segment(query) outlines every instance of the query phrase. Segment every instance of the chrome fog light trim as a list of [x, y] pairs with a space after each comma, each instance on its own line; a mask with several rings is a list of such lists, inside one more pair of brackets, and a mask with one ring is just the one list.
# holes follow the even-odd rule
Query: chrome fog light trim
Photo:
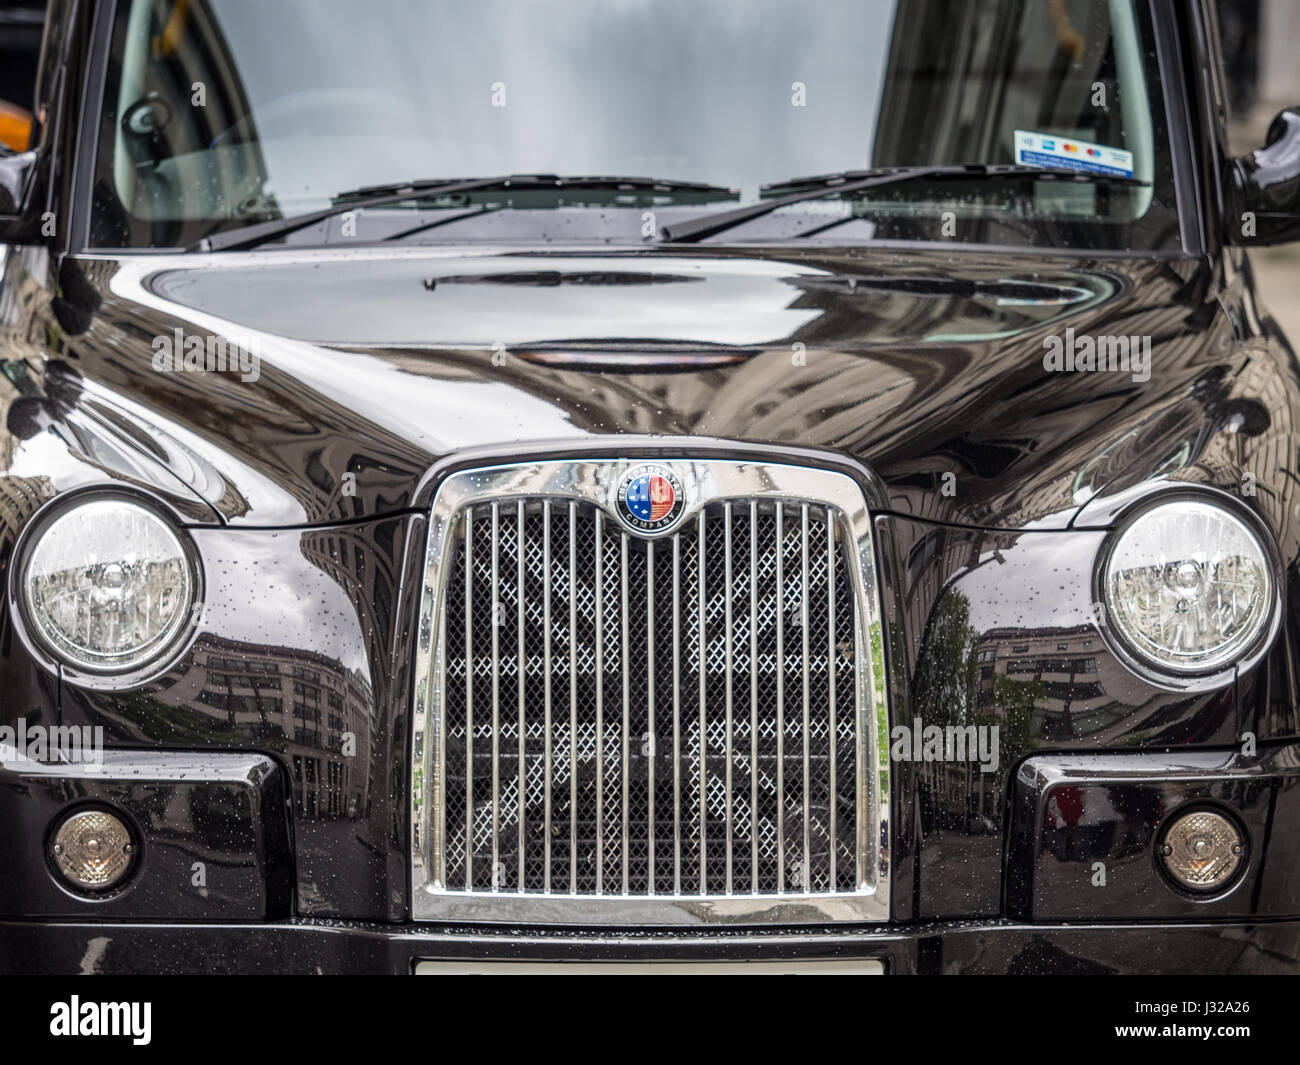
[[1246, 862], [1246, 841], [1241, 831], [1231, 818], [1213, 810], [1201, 808], [1174, 817], [1162, 833], [1157, 853], [1163, 869], [1176, 886], [1185, 890], [1200, 893], [1219, 892], [1234, 882]]
[[124, 819], [107, 809], [97, 807], [78, 810], [63, 818], [50, 836], [49, 853], [51, 864], [67, 887], [79, 893], [97, 894], [111, 890], [125, 881], [135, 864], [137, 851], [132, 832]]

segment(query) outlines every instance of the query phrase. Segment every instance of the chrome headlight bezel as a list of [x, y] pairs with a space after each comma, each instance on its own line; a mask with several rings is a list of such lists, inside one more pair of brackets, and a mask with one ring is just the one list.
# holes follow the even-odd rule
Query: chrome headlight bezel
[[[8, 599], [11, 615], [18, 623], [16, 627], [34, 656], [49, 668], [58, 668], [66, 679], [92, 686], [130, 687], [158, 674], [177, 658], [194, 633], [194, 607], [203, 600], [203, 571], [196, 546], [176, 516], [149, 497], [129, 491], [99, 489], [73, 492], [56, 498], [37, 511], [27, 523], [19, 537], [10, 574]], [[139, 511], [158, 522], [178, 546], [187, 579], [186, 595], [175, 624], [169, 625], [162, 638], [150, 644], [145, 654], [113, 660], [92, 660], [80, 656], [51, 637], [36, 615], [38, 611], [31, 598], [28, 581], [29, 565], [44, 536], [56, 523], [81, 507], [102, 503], [116, 504]]]
[[[1094, 565], [1093, 598], [1096, 620], [1112, 652], [1135, 674], [1158, 686], [1178, 691], [1209, 691], [1231, 684], [1239, 669], [1246, 670], [1257, 664], [1269, 650], [1280, 628], [1282, 615], [1283, 569], [1274, 537], [1258, 516], [1235, 497], [1219, 490], [1201, 487], [1157, 491], [1124, 509], [1106, 537]], [[1179, 503], [1196, 503], [1213, 507], [1241, 525], [1258, 547], [1263, 558], [1269, 586], [1269, 605], [1250, 638], [1242, 641], [1225, 660], [1213, 660], [1200, 664], [1176, 664], [1150, 655], [1126, 633], [1114, 615], [1108, 576], [1116, 549], [1135, 524], [1160, 508]]]

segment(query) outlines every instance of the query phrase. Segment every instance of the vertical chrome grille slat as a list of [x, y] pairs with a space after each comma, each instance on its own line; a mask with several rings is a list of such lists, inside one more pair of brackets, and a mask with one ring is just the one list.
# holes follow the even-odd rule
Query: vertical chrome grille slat
[[802, 723], [802, 754], [803, 770], [802, 793], [803, 804], [802, 821], [802, 845], [803, 855], [800, 873], [802, 891], [808, 892], [811, 880], [811, 828], [810, 823], [811, 807], [810, 695], [809, 570], [809, 508], [805, 503], [801, 510], [801, 586], [800, 590], [801, 618]]
[[829, 770], [829, 880], [833, 889], [838, 883], [837, 872], [838, 837], [837, 812], [837, 800], [838, 723], [836, 697], [836, 671], [838, 658], [836, 636], [836, 593], [834, 576], [835, 570], [836, 548], [835, 520], [829, 513], [826, 520], [828, 551], [827, 563], [828, 569], [827, 591], [828, 645], [827, 651], [828, 674], [829, 740], [830, 747]]
[[681, 859], [682, 839], [681, 816], [681, 646], [680, 537], [675, 535], [672, 539], [673, 561], [672, 607], [673, 619], [673, 822], [674, 846], [673, 871], [674, 894], [681, 894]]
[[725, 590], [724, 595], [725, 659], [724, 665], [725, 703], [725, 892], [730, 895], [733, 890], [732, 873], [732, 856], [734, 821], [732, 784], [733, 760], [733, 672], [734, 657], [732, 603], [733, 593], [732, 540], [732, 506], [729, 502], [724, 505], [724, 548]]
[[[439, 802], [434, 822], [435, 834], [432, 842], [434, 858], [432, 872], [434, 882], [440, 886], [447, 884], [446, 863], [446, 802]], [[444, 598], [439, 609], [439, 622], [437, 631], [439, 643], [438, 660], [444, 663], [448, 608], [448, 602]], [[446, 731], [445, 722], [437, 729], [435, 759], [440, 772], [445, 773], [446, 755]]]
[[751, 893], [759, 894], [759, 834], [757, 826], [758, 812], [759, 763], [758, 670], [758, 506], [756, 502], [750, 502], [749, 622], [750, 656], [750, 783]]
[[784, 709], [784, 683], [785, 665], [784, 642], [784, 533], [783, 506], [779, 501], [776, 505], [776, 537], [775, 556], [776, 578], [775, 609], [776, 631], [776, 736], [777, 740], [776, 769], [777, 816], [776, 820], [778, 893], [785, 893], [785, 841], [784, 734], [785, 730]]
[[525, 889], [526, 815], [527, 783], [526, 778], [526, 695], [525, 688], [527, 672], [524, 623], [525, 583], [525, 541], [524, 502], [519, 500], [516, 508], [517, 606], [517, 631], [516, 638], [518, 715], [517, 816], [517, 890], [522, 893]]
[[595, 810], [594, 819], [596, 839], [595, 880], [595, 895], [603, 894], [603, 822], [604, 772], [603, 687], [604, 661], [603, 575], [604, 567], [603, 541], [604, 523], [603, 514], [598, 510], [595, 515], [595, 570], [596, 576], [595, 599], [595, 632], [596, 738], [596, 759]]
[[474, 815], [473, 786], [474, 777], [473, 766], [474, 715], [473, 696], [473, 664], [475, 660], [473, 641], [473, 520], [472, 511], [467, 509], [465, 513], [465, 643], [466, 683], [465, 827], [466, 835], [465, 848], [465, 891], [473, 891]]
[[571, 502], [568, 509], [569, 519], [569, 548], [568, 581], [569, 619], [568, 637], [570, 688], [569, 743], [570, 760], [569, 771], [570, 792], [569, 799], [570, 820], [569, 839], [570, 873], [570, 893], [577, 894], [578, 825], [577, 814], [578, 743], [577, 700], [578, 696], [577, 659], [577, 504]]
[[656, 758], [655, 711], [655, 627], [654, 544], [650, 542], [647, 546], [646, 561], [647, 570], [646, 593], [647, 637], [646, 642], [647, 676], [646, 742], [648, 759], [647, 772], [647, 823], [646, 827], [648, 859], [648, 872], [646, 894], [655, 895], [655, 762]]
[[543, 572], [545, 576], [543, 594], [543, 660], [542, 664], [544, 699], [544, 786], [544, 852], [543, 891], [549, 894], [551, 890], [553, 781], [552, 766], [553, 753], [552, 746], [552, 610], [551, 553], [551, 505], [549, 501], [543, 501]]
[[491, 874], [493, 890], [500, 888], [499, 838], [500, 812], [499, 808], [500, 738], [500, 656], [499, 633], [502, 617], [501, 603], [499, 597], [499, 504], [494, 502], [491, 508], [491, 538], [492, 640], [492, 766], [491, 770], [492, 800], [491, 816], [492, 856]]
[[629, 620], [628, 535], [624, 532], [620, 538], [620, 584], [621, 624], [620, 639], [622, 687], [621, 756], [620, 773], [621, 795], [621, 882], [623, 895], [629, 894], [629, 797], [630, 753], [629, 730], [630, 725]]
[[[854, 745], [855, 780], [861, 782], [867, 779], [866, 755], [868, 748], [868, 729], [875, 727], [874, 719], [868, 717], [866, 701], [872, 690], [862, 680], [870, 681], [870, 673], [865, 679], [859, 671], [858, 683], [854, 683], [855, 731], [858, 741]], [[854, 824], [856, 840], [854, 889], [859, 889], [868, 882], [867, 867], [868, 856], [874, 853], [873, 844], [868, 836], [868, 808], [867, 789], [859, 786], [855, 791]], [[858, 624], [854, 630], [855, 653], [859, 659], [870, 659], [872, 651], [870, 632], [865, 624]]]
[[[587, 897], [600, 913], [654, 916], [668, 907], [695, 914], [780, 914], [792, 921], [881, 912], [875, 894], [887, 870], [870, 833], [884, 821], [873, 786], [878, 701], [868, 668], [875, 634], [858, 589], [875, 587], [868, 526], [851, 495], [725, 494], [696, 507], [676, 530], [651, 538], [610, 516], [616, 506], [577, 491], [524, 491], [491, 471], [477, 471], [473, 501], [447, 511], [438, 540], [443, 577], [425, 591], [435, 610], [423, 628], [437, 674], [426, 700], [432, 722], [423, 748], [417, 719], [415, 751], [424, 758], [426, 820], [412, 826], [426, 859], [413, 873], [416, 919], [428, 919], [430, 898], [442, 899], [436, 912], [473, 920], [501, 912], [550, 922]], [[456, 897], [496, 895], [488, 910], [456, 910]]]
[[705, 513], [702, 509], [697, 520], [698, 526], [697, 615], [698, 653], [698, 729], [699, 735], [698, 792], [699, 846], [698, 850], [699, 876], [699, 894], [707, 895], [707, 732], [706, 711], [707, 704], [706, 681], [707, 672], [706, 659], [706, 522]]

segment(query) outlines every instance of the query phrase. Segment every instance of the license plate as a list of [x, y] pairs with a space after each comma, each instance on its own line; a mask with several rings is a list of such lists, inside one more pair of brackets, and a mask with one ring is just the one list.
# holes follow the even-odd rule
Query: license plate
[[884, 975], [884, 962], [874, 959], [799, 961], [682, 961], [607, 962], [418, 960], [413, 968], [416, 975], [472, 975], [476, 974], [519, 975]]

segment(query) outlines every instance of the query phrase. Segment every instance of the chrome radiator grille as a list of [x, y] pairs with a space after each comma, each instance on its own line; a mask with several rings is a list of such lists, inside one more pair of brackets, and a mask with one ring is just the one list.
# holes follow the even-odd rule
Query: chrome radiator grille
[[876, 887], [877, 802], [873, 785], [874, 717], [865, 713], [860, 544], [843, 510], [820, 498], [779, 493], [705, 499], [672, 533], [651, 538], [627, 529], [602, 501], [603, 491], [526, 491], [499, 473], [494, 491], [468, 494], [444, 515], [436, 547], [435, 617], [428, 707], [417, 706], [417, 737], [428, 737], [428, 787], [416, 798], [417, 869], [444, 914], [484, 896], [586, 900], [810, 900], [862, 896]]

